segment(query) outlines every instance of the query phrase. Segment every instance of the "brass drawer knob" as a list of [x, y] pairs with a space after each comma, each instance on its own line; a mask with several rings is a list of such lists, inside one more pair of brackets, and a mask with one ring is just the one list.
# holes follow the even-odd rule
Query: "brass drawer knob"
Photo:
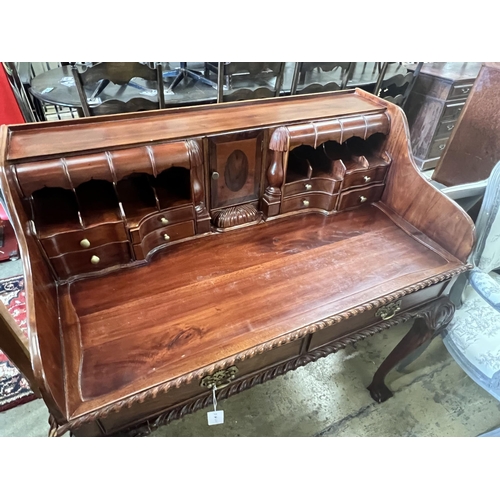
[[170, 236], [169, 235], [165, 233], [163, 236], [163, 238], [165, 241], [169, 241], [170, 240]]
[[80, 242], [80, 246], [83, 248], [89, 248], [90, 246], [90, 241], [87, 239], [82, 239]]
[[455, 125], [447, 125], [447, 127], [446, 127], [448, 131], [449, 131], [453, 130]]
[[167, 225], [169, 222], [170, 221], [166, 218], [164, 217], [163, 216], [160, 220], [163, 225]]
[[94, 255], [93, 255], [90, 260], [91, 263], [95, 265], [99, 263], [100, 262], [100, 258], [98, 256]]
[[308, 207], [310, 203], [308, 200], [303, 200], [302, 203], [304, 207]]
[[363, 178], [365, 182], [366, 183], [370, 182], [371, 178], [370, 176], [364, 176], [364, 178]]
[[438, 146], [439, 151], [440, 150], [444, 150], [445, 146], [445, 144], [442, 144]]
[[362, 204], [363, 203], [367, 201], [367, 197], [363, 196], [360, 196], [359, 200]]
[[306, 185], [305, 183], [305, 188], [306, 190], [310, 190], [312, 189], [312, 185], [307, 183]]

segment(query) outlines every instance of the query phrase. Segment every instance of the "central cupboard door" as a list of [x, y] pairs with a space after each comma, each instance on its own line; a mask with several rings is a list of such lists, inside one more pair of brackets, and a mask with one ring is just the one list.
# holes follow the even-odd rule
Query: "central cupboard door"
[[211, 208], [216, 209], [245, 203], [258, 202], [261, 174], [263, 131], [245, 132], [222, 137], [209, 137], [210, 184], [211, 190]]

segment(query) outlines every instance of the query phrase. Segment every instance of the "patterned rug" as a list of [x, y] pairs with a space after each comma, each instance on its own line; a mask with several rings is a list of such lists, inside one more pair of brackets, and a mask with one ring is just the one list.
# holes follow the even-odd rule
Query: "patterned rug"
[[[28, 383], [16, 368], [10, 362], [6, 356], [0, 350], [0, 412], [6, 410], [35, 399], [35, 396], [30, 389]], [[24, 333], [27, 336], [26, 312], [24, 285], [24, 280], [22, 276], [0, 280], [0, 298]]]

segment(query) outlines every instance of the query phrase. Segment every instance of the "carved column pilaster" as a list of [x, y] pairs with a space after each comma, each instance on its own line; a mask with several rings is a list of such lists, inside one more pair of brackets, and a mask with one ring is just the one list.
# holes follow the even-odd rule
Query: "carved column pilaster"
[[197, 231], [198, 234], [210, 231], [210, 216], [207, 209], [205, 191], [201, 180], [203, 177], [203, 159], [201, 147], [199, 141], [193, 140], [188, 140], [186, 143], [190, 159], [191, 173], [192, 194], [196, 217]]

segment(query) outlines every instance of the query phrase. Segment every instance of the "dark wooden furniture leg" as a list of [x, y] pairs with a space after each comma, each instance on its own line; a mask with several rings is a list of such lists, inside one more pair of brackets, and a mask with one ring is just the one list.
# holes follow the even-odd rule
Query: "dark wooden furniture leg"
[[432, 303], [428, 309], [424, 310], [418, 314], [411, 329], [382, 363], [376, 372], [371, 383], [368, 388], [373, 399], [380, 403], [385, 401], [394, 395], [392, 392], [385, 384], [385, 378], [389, 372], [422, 345], [441, 333], [444, 328], [449, 324], [455, 311], [455, 307], [448, 297], [444, 297]]

